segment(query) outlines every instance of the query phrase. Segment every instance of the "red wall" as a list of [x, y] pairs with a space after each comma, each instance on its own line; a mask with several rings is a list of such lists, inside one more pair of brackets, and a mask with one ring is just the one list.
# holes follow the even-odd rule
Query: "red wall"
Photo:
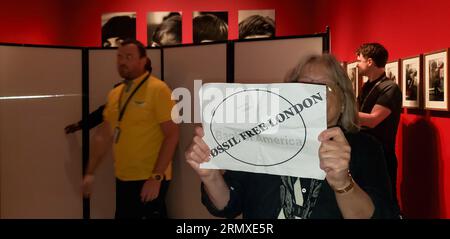
[[[147, 13], [153, 11], [182, 11], [183, 31], [183, 43], [192, 43], [192, 12], [197, 11], [208, 10], [229, 11], [229, 39], [236, 39], [238, 35], [238, 10], [275, 9], [276, 13], [276, 34], [280, 36], [308, 34], [312, 32], [311, 18], [312, 1], [282, 0], [249, 0], [245, 1], [231, 0], [226, 1], [190, 0], [155, 1], [143, 0], [102, 0], [90, 1], [86, 0], [72, 1], [46, 0], [40, 1], [14, 0], [1, 5], [0, 12], [2, 19], [0, 26], [0, 42], [40, 44], [51, 44], [71, 46], [101, 46], [101, 17], [102, 13], [119, 12], [137, 12], [137, 39], [147, 43], [146, 20]], [[325, 27], [317, 31], [324, 32]]]
[[62, 1], [54, 0], [42, 0], [38, 1], [30, 0], [2, 1], [0, 8], [0, 14], [1, 18], [0, 25], [0, 42], [7, 43], [41, 44], [62, 45], [66, 43], [64, 39], [64, 14], [65, 8]]
[[[365, 42], [381, 42], [389, 51], [391, 60], [412, 56], [450, 47], [450, 32], [448, 28], [450, 24], [450, 1], [446, 0], [385, 0], [369, 1], [347, 0], [334, 1], [330, 0], [318, 0], [315, 7], [313, 19], [315, 19], [314, 29], [322, 29], [327, 25], [331, 27], [332, 52], [341, 60], [350, 62], [355, 60], [354, 50], [361, 44]], [[446, 137], [450, 130], [450, 112], [434, 112], [422, 110], [405, 110], [402, 115], [397, 138], [397, 155], [399, 159], [398, 180], [399, 195], [403, 212], [407, 218], [450, 218], [450, 150], [445, 145], [450, 145], [450, 138]]]
[[[144, 0], [102, 0], [90, 1], [86, 0], [72, 1], [46, 0], [35, 1], [31, 0], [17, 0], [3, 2], [0, 9], [0, 42], [61, 45], [86, 46], [100, 46], [101, 38], [101, 13], [128, 11], [137, 11], [137, 38], [146, 43], [146, 14], [150, 11], [183, 11], [183, 43], [192, 43], [192, 12], [200, 10], [214, 10], [229, 11], [230, 39], [237, 38], [237, 18], [238, 10], [266, 9], [276, 9], [277, 36], [306, 34], [316, 32], [322, 32], [328, 24], [331, 28], [331, 50], [340, 60], [354, 61], [354, 51], [361, 43], [376, 41], [385, 45], [389, 51], [391, 60], [450, 47], [450, 33], [447, 29], [450, 22], [450, 1], [444, 0], [379, 0], [375, 1], [343, 0], [338, 1], [328, 0], [303, 1], [289, 0], [253, 0], [241, 1], [235, 0], [225, 1], [189, 0], [156, 1]], [[397, 154], [400, 161], [398, 187], [402, 206], [405, 216], [415, 218], [450, 218], [450, 150], [444, 146], [450, 144], [450, 138], [445, 137], [450, 131], [450, 113], [416, 110], [405, 110], [402, 116], [397, 139]]]

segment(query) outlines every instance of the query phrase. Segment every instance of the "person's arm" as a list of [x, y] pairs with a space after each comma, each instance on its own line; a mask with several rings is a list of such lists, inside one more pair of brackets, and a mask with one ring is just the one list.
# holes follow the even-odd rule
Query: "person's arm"
[[[159, 124], [161, 130], [164, 137], [152, 172], [154, 174], [164, 175], [168, 166], [172, 160], [179, 138], [179, 126], [173, 122], [171, 115], [172, 108], [174, 107], [174, 103], [171, 99], [171, 90], [166, 84], [161, 82], [160, 84], [156, 84], [154, 90], [156, 93], [150, 101], [153, 105], [152, 109], [154, 110], [155, 115], [155, 119]], [[150, 177], [144, 184], [141, 191], [141, 200], [143, 203], [153, 200], [158, 197], [161, 184], [161, 181], [158, 181]]]
[[[163, 122], [159, 124], [164, 136], [164, 139], [161, 145], [158, 157], [153, 170], [152, 173], [163, 175], [173, 158], [174, 153], [179, 139], [179, 129], [178, 125], [171, 120]], [[157, 181], [152, 178], [149, 178], [144, 185], [141, 192], [141, 201], [145, 202], [153, 200], [158, 197], [159, 193], [160, 185], [160, 181]]]
[[93, 112], [88, 115], [88, 128], [91, 129], [99, 125], [103, 122], [103, 112], [105, 108], [105, 105], [101, 105]]
[[164, 174], [168, 166], [172, 160], [179, 138], [179, 129], [178, 125], [171, 120], [164, 122], [160, 123], [160, 127], [164, 135], [164, 140], [163, 140], [155, 166], [152, 173]]
[[[347, 219], [356, 218], [366, 219], [371, 218], [374, 212], [375, 208], [372, 200], [366, 192], [361, 189], [357, 183], [353, 181], [349, 175], [349, 165], [351, 154], [351, 148], [340, 128], [336, 127], [323, 131], [319, 136], [319, 140], [321, 143], [319, 150], [320, 168], [326, 172], [326, 179], [328, 183], [335, 191], [337, 203], [343, 217]], [[347, 191], [345, 192], [336, 192], [338, 191]], [[351, 187], [351, 183], [353, 183], [353, 187]]]
[[230, 191], [228, 186], [226, 183], [222, 174], [219, 170], [209, 169], [201, 169], [199, 166], [201, 163], [209, 161], [210, 150], [207, 144], [203, 140], [204, 133], [202, 127], [195, 127], [195, 135], [192, 143], [188, 149], [185, 153], [185, 155], [187, 162], [196, 172], [199, 176], [202, 182], [203, 182], [204, 188], [210, 200], [214, 205], [215, 208], [219, 210], [223, 210], [228, 203], [230, 199]]
[[64, 128], [66, 134], [70, 134], [75, 132], [79, 130], [81, 130], [82, 126], [82, 121], [79, 121], [79, 122], [68, 125]]
[[230, 190], [224, 179], [223, 175], [219, 172], [219, 173], [212, 174], [209, 178], [203, 178], [201, 179], [203, 183], [206, 194], [207, 193], [208, 197], [218, 211], [223, 210], [228, 204], [230, 200]]
[[83, 193], [86, 197], [90, 195], [95, 171], [101, 162], [105, 155], [111, 147], [112, 143], [112, 135], [110, 126], [109, 122], [105, 121], [96, 129], [91, 140], [90, 154], [87, 167], [86, 172], [83, 178]]
[[391, 83], [382, 87], [380, 95], [370, 113], [359, 112], [359, 117], [361, 126], [365, 126], [370, 128], [374, 128], [378, 125], [389, 116], [392, 112], [396, 112], [401, 109], [402, 101], [402, 95], [400, 90], [398, 86], [393, 82], [387, 81]]
[[[91, 129], [99, 125], [103, 120], [103, 111], [106, 105], [102, 105], [93, 112], [88, 115], [88, 128]], [[83, 120], [80, 120], [79, 122], [68, 125], [65, 128], [65, 133], [68, 134], [73, 133], [77, 131], [82, 129], [84, 124]]]
[[109, 122], [106, 121], [102, 123], [94, 133], [92, 139], [90, 154], [88, 165], [86, 170], [86, 174], [94, 174], [98, 166], [104, 157], [104, 156], [108, 151], [111, 147], [112, 143], [112, 135], [110, 126]]
[[[335, 192], [337, 203], [340, 210], [344, 218], [349, 219], [367, 219], [371, 218], [374, 212], [375, 208], [371, 198], [369, 196], [365, 191], [361, 189], [359, 185], [354, 181], [354, 186], [350, 191], [343, 193], [339, 193]], [[346, 185], [349, 185], [349, 180]]]
[[359, 112], [359, 118], [361, 126], [365, 126], [370, 128], [374, 128], [391, 114], [391, 110], [388, 108], [384, 106], [377, 104], [375, 104], [371, 112], [372, 113], [367, 113]]

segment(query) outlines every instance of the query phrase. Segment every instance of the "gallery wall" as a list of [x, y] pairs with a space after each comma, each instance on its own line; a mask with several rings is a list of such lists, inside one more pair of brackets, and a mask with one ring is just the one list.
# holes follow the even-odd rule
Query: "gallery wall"
[[[66, 8], [65, 1], [51, 0], [43, 0], [39, 1], [27, 0], [21, 0], [17, 1], [2, 1], [0, 9], [0, 42], [7, 43], [41, 44], [54, 45], [66, 45], [65, 37], [66, 31], [65, 12], [70, 10]], [[77, 34], [80, 34], [79, 29]]]
[[[299, 35], [313, 33], [311, 26], [311, 9], [313, 1], [306, 1], [284, 0], [274, 1], [270, 0], [224, 1], [193, 0], [187, 1], [182, 0], [162, 1], [134, 0], [127, 1], [117, 0], [102, 0], [90, 1], [86, 0], [74, 1], [42, 0], [44, 1], [20, 0], [4, 2], [0, 10], [1, 19], [0, 24], [0, 42], [36, 44], [47, 44], [73, 46], [101, 46], [101, 15], [105, 13], [118, 12], [136, 12], [137, 16], [136, 31], [137, 39], [145, 43], [147, 42], [147, 28], [146, 17], [148, 12], [155, 11], [182, 11], [182, 21], [183, 43], [192, 43], [192, 12], [197, 11], [228, 11], [229, 23], [229, 39], [238, 39], [238, 10], [274, 9], [276, 16], [276, 34], [280, 36]], [[324, 32], [326, 28], [316, 30], [316, 32]]]
[[[370, 1], [346, 0], [337, 1], [327, 0], [319, 0], [314, 7], [314, 29], [317, 30], [329, 25], [331, 29], [331, 50], [341, 60], [350, 62], [356, 60], [354, 51], [363, 42], [381, 42], [389, 51], [390, 55], [389, 60], [395, 60], [450, 47], [450, 32], [448, 28], [450, 21], [450, 16], [447, 12], [450, 8], [450, 1], [444, 0], [404, 0], [390, 1], [386, 0]], [[399, 159], [398, 178], [398, 194], [404, 215], [410, 218], [450, 218], [450, 152], [449, 148], [450, 138], [446, 137], [450, 130], [450, 113], [425, 110], [418, 110], [404, 109], [399, 127], [397, 141], [397, 155]]]
[[[377, 41], [385, 45], [390, 52], [390, 60], [406, 57], [450, 47], [450, 32], [447, 28], [450, 22], [450, 16], [447, 11], [450, 7], [450, 2], [446, 0], [404, 0], [392, 1], [382, 0], [366, 2], [355, 0], [342, 0], [338, 1], [326, 0], [307, 1], [283, 0], [212, 1], [200, 0], [184, 1], [180, 0], [166, 1], [133, 0], [127, 1], [118, 0], [78, 1], [66, 2], [55, 0], [34, 1], [19, 0], [3, 2], [0, 11], [0, 42], [84, 46], [100, 46], [100, 18], [102, 13], [122, 11], [137, 11], [137, 38], [146, 43], [146, 28], [145, 15], [150, 11], [183, 11], [183, 43], [190, 43], [192, 38], [192, 28], [191, 17], [194, 10], [215, 10], [228, 11], [230, 27], [229, 39], [237, 39], [237, 22], [238, 10], [265, 9], [276, 9], [277, 36], [297, 35], [324, 31], [326, 24], [331, 27], [331, 50], [341, 61], [354, 61], [354, 51], [362, 42]], [[400, 160], [398, 186], [403, 211], [406, 217], [421, 218], [450, 218], [450, 151], [446, 145], [450, 145], [450, 139], [445, 137], [446, 132], [450, 132], [450, 121], [448, 113], [419, 110], [403, 110], [397, 138], [397, 154]]]
[[63, 129], [67, 122], [73, 122], [81, 117], [82, 79], [82, 51], [78, 49], [61, 49], [40, 47], [0, 46], [0, 114], [0, 218], [10, 219], [27, 218], [82, 218], [82, 198], [80, 192], [80, 183], [82, 179], [81, 150], [81, 138], [76, 135], [65, 135]]

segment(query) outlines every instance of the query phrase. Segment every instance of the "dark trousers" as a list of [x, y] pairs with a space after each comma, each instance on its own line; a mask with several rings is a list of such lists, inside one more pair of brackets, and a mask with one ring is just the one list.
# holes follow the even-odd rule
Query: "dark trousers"
[[116, 206], [115, 219], [162, 219], [167, 218], [167, 212], [166, 208], [165, 199], [167, 191], [169, 185], [169, 181], [163, 180], [161, 183], [159, 194], [157, 198], [151, 201], [146, 203], [142, 203], [140, 195], [143, 186], [146, 180], [134, 181], [122, 181], [116, 178]]

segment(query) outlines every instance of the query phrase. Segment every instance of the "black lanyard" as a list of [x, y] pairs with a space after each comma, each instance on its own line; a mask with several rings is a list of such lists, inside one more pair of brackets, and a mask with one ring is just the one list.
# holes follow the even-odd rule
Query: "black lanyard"
[[377, 88], [377, 87], [381, 82], [385, 80], [386, 76], [384, 74], [379, 81], [374, 85], [366, 96], [363, 100], [361, 106], [360, 111], [363, 111], [365, 105], [367, 100], [371, 95], [375, 88]]
[[150, 76], [150, 72], [145, 78], [143, 81], [141, 81], [139, 85], [138, 85], [127, 99], [123, 108], [121, 110], [120, 106], [121, 104], [121, 100], [123, 93], [124, 90], [123, 87], [119, 97], [119, 102], [118, 107], [119, 113], [118, 120], [120, 123], [123, 117], [128, 104], [131, 99], [137, 91], [145, 82], [149, 77]]

